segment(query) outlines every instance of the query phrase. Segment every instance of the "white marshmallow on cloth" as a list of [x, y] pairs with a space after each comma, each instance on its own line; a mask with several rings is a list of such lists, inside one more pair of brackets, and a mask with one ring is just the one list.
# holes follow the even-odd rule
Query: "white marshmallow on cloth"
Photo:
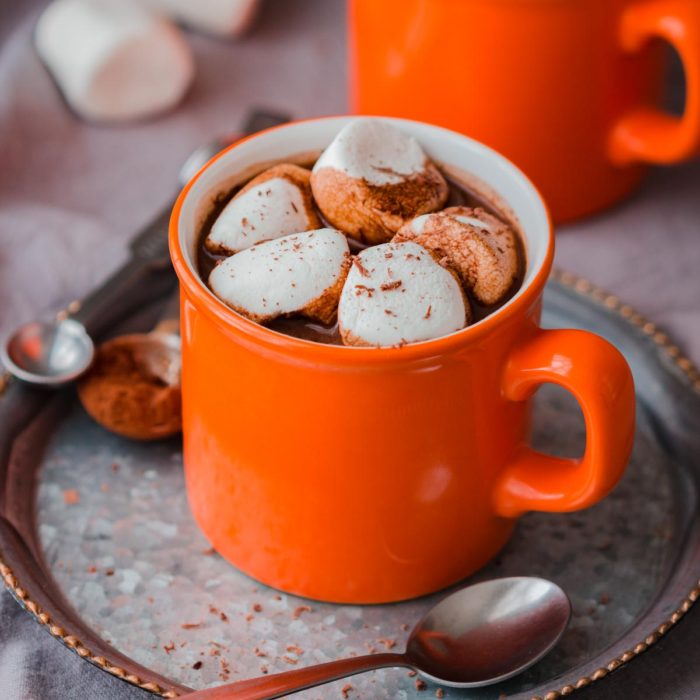
[[251, 180], [228, 202], [215, 221], [205, 241], [205, 246], [214, 253], [232, 254], [251, 247], [263, 241], [277, 238], [290, 234], [319, 228], [322, 224], [315, 210], [309, 183], [310, 171], [293, 164], [280, 164], [266, 170]]
[[147, 0], [148, 4], [166, 13], [171, 17], [187, 26], [212, 35], [224, 37], [234, 37], [239, 36], [249, 29], [256, 16], [259, 0]]
[[438, 262], [430, 251], [413, 242], [392, 243], [366, 248], [354, 259], [340, 299], [338, 317], [341, 336], [345, 345], [372, 346], [390, 346], [433, 339], [462, 329], [469, 323], [471, 315], [469, 306], [456, 275]]
[[346, 236], [336, 230], [326, 228], [286, 236], [259, 244], [225, 259], [212, 270], [209, 279], [210, 288], [226, 304], [242, 315], [258, 323], [263, 323], [282, 316], [299, 315], [328, 324], [335, 318], [339, 299], [351, 260]]
[[179, 29], [165, 18], [132, 0], [55, 0], [45, 9], [36, 26], [35, 41], [37, 52], [52, 75], [70, 106], [83, 118], [98, 121], [121, 121], [142, 118], [165, 111], [180, 102], [192, 80], [195, 71], [192, 54]]
[[350, 236], [369, 244], [386, 242], [408, 221], [421, 214], [434, 211], [444, 204], [449, 194], [448, 184], [415, 138], [389, 123], [379, 119], [358, 119], [345, 126], [321, 155], [313, 167], [311, 179], [312, 190], [318, 206], [327, 221]]

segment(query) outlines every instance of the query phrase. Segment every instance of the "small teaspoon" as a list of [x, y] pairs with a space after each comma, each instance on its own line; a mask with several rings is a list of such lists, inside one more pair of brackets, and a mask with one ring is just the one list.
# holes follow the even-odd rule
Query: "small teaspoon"
[[[116, 307], [126, 308], [142, 301], [139, 289], [148, 283], [149, 272], [154, 268], [170, 266], [167, 248], [167, 231], [171, 210], [169, 205], [131, 244], [132, 258], [111, 276], [102, 286], [79, 303], [70, 304], [68, 312], [48, 321], [33, 321], [20, 326], [0, 347], [0, 363], [16, 378], [28, 384], [49, 388], [58, 388], [75, 380], [87, 371], [96, 355], [92, 338], [107, 330], [114, 323], [113, 312]], [[184, 186], [213, 156], [235, 141], [235, 137], [221, 137], [198, 148], [190, 155], [181, 168], [178, 179], [180, 186]], [[254, 111], [248, 118], [244, 133], [249, 134], [289, 120], [286, 116]], [[166, 292], [153, 289], [153, 298]]]

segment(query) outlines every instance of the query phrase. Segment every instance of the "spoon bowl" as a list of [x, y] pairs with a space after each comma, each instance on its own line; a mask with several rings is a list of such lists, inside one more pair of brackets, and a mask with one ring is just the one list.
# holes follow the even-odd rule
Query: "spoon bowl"
[[84, 373], [91, 365], [95, 352], [93, 342], [82, 324], [72, 319], [63, 319], [54, 321], [36, 321], [25, 324], [19, 328], [0, 349], [0, 359], [6, 369], [20, 380], [47, 387], [59, 387], [75, 379]]
[[417, 624], [408, 640], [406, 656], [423, 677], [443, 685], [465, 688], [498, 683], [520, 673], [543, 657], [557, 644], [569, 621], [571, 612], [569, 599], [560, 587], [548, 580], [531, 577], [512, 577], [480, 583], [457, 591], [439, 603]]

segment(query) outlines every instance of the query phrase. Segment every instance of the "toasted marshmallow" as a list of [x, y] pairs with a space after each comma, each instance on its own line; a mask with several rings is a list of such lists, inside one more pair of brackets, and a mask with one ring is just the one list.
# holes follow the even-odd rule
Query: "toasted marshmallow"
[[114, 121], [134, 119], [153, 115], [174, 106], [183, 97], [194, 76], [194, 64], [191, 52], [179, 29], [169, 21], [132, 0], [54, 0], [44, 11], [37, 23], [35, 34], [36, 49], [72, 108], [84, 118], [100, 121]]
[[226, 259], [215, 267], [209, 276], [209, 284], [213, 292], [229, 306], [242, 315], [260, 324], [281, 316], [301, 315], [327, 324], [335, 318], [339, 299], [350, 265], [350, 255], [346, 237], [336, 230], [326, 228], [286, 236], [256, 245]]
[[515, 233], [509, 226], [480, 208], [451, 207], [441, 212], [421, 216], [403, 226], [393, 240], [397, 242], [411, 240], [435, 252], [440, 258], [445, 257], [457, 272], [465, 286], [479, 303], [489, 306], [503, 301], [510, 290], [520, 271], [518, 241]]
[[248, 182], [231, 200], [216, 219], [205, 241], [206, 248], [216, 253], [232, 254], [246, 249], [263, 241], [282, 237], [290, 234], [319, 228], [321, 223], [315, 210], [309, 182], [310, 174], [308, 170], [292, 164], [280, 164], [265, 171]]
[[374, 244], [388, 241], [401, 226], [418, 215], [438, 209], [448, 198], [448, 185], [437, 168], [427, 156], [416, 139], [388, 123], [377, 119], [359, 119], [345, 126], [315, 163], [311, 178], [312, 191], [318, 206], [327, 221], [352, 237], [367, 243]]
[[471, 315], [467, 300], [455, 273], [441, 265], [430, 251], [412, 242], [392, 243], [366, 248], [353, 261], [339, 302], [338, 317], [341, 336], [345, 345], [368, 346], [391, 346], [437, 338], [461, 329], [469, 323]]

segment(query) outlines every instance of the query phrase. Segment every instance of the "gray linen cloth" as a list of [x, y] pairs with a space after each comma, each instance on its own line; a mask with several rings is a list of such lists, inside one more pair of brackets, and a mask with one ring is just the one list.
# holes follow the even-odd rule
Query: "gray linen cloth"
[[[268, 0], [254, 31], [234, 43], [190, 35], [199, 68], [195, 84], [182, 106], [162, 119], [119, 128], [88, 125], [72, 116], [30, 47], [30, 36], [39, 3], [8, 0], [0, 5], [0, 303], [0, 335], [42, 310], [81, 295], [97, 284], [124, 259], [126, 240], [164, 206], [174, 194], [177, 170], [190, 151], [213, 136], [239, 128], [251, 104], [300, 117], [346, 112], [344, 6], [342, 0]], [[699, 163], [654, 172], [642, 189], [626, 202], [611, 211], [559, 231], [556, 263], [614, 292], [667, 330], [695, 362], [700, 363], [700, 169]], [[44, 700], [81, 698], [123, 700], [151, 697], [80, 660], [48, 635], [4, 592], [0, 594], [0, 700]], [[700, 671], [695, 670], [700, 647], [700, 610], [695, 609], [664, 641], [608, 679], [576, 694], [583, 700], [624, 699], [688, 700], [700, 698]]]

